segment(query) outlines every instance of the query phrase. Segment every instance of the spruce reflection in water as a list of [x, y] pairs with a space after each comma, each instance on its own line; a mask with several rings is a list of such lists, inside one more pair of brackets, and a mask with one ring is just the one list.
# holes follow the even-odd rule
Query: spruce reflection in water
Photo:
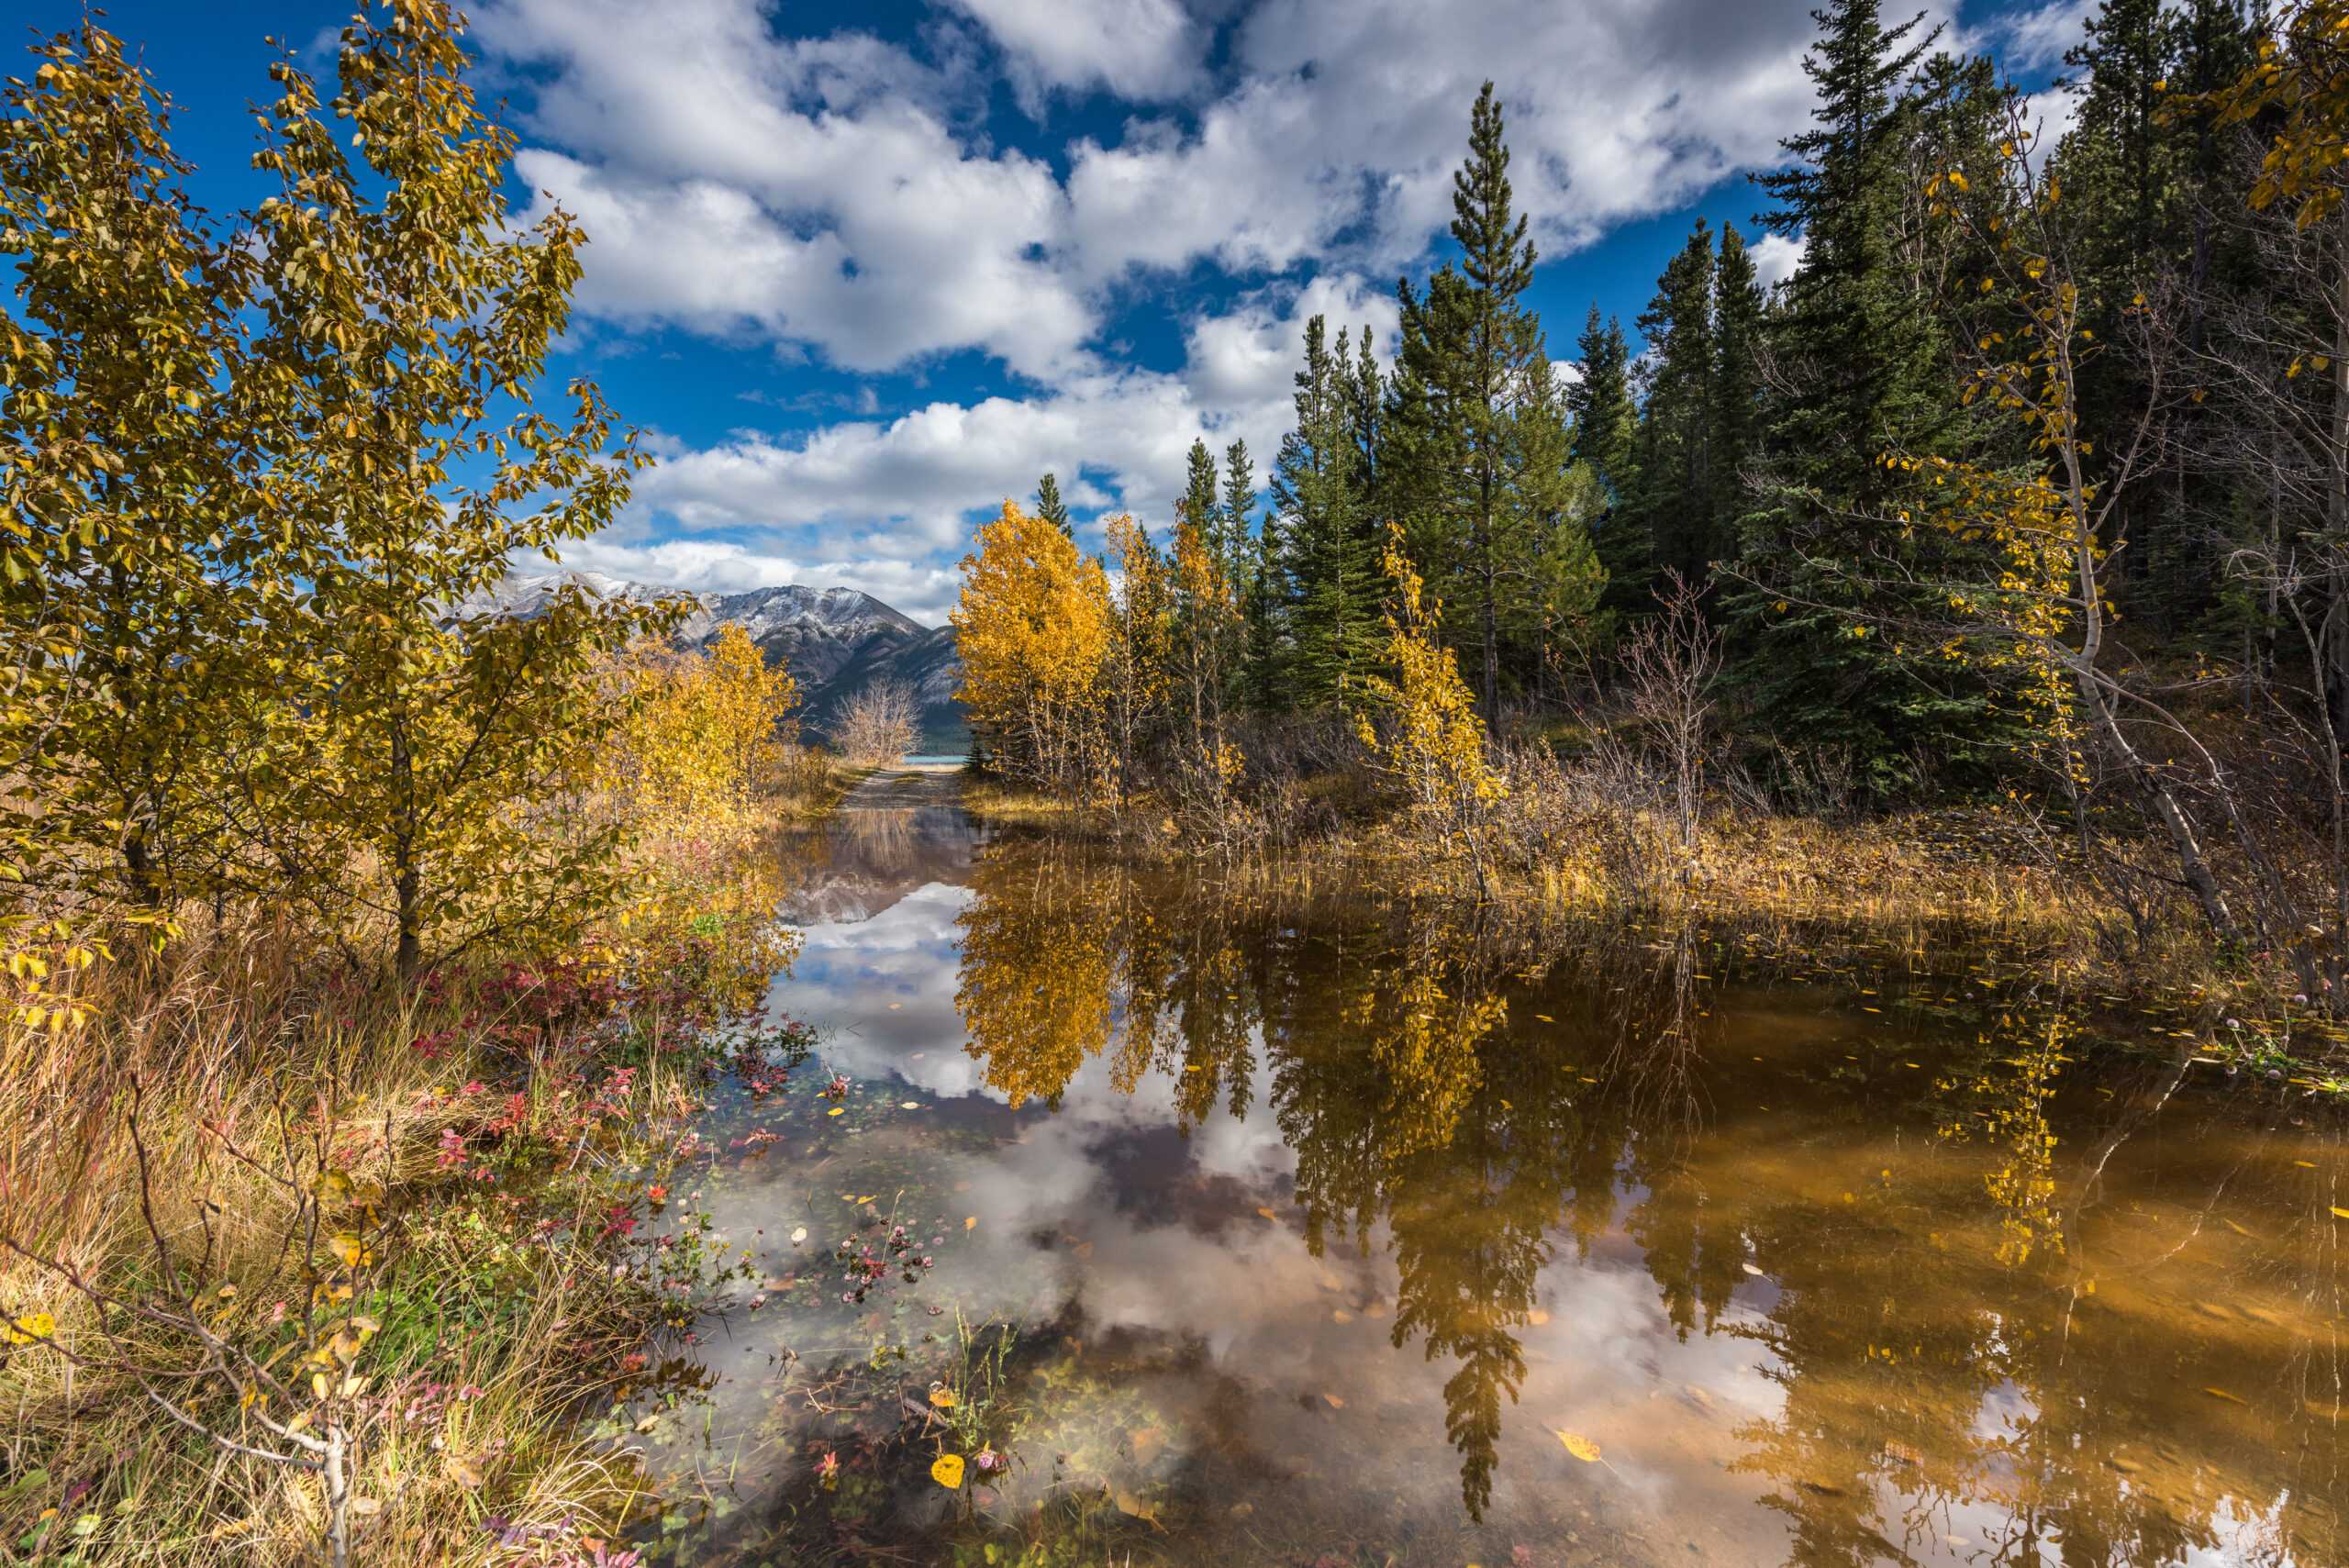
[[[918, 1114], [848, 1137], [818, 1116], [773, 1176], [875, 1191], [847, 1173], [892, 1147], [907, 1212], [1004, 1207], [1036, 1240], [942, 1261], [926, 1293], [1024, 1330], [1000, 1396], [1019, 1413], [1024, 1470], [985, 1490], [1001, 1527], [1187, 1562], [2343, 1562], [2337, 1236], [2339, 1133], [2323, 1113], [2113, 1038], [2121, 1026], [2047, 984], [1936, 975], [1890, 948], [1876, 977], [1823, 986], [1787, 935], [1509, 920], [1334, 885], [1315, 893], [1196, 880], [1066, 847], [1021, 841], [948, 853], [870, 834], [831, 851], [833, 910], [873, 910], [927, 933], [907, 949], [856, 948], [852, 921], [825, 926], [784, 1003], [830, 1000], [860, 1082], [891, 1073], [940, 1096]], [[856, 1426], [857, 1510], [815, 1485], [811, 1465], [849, 1427], [769, 1420], [772, 1525], [805, 1562], [891, 1542], [935, 1562], [986, 1535], [928, 1475], [938, 1440], [889, 1417]], [[760, 1321], [803, 1356], [774, 1386], [836, 1375], [852, 1362], [815, 1307]], [[1420, 1488], [1440, 1409], [1458, 1489], [1447, 1506]], [[867, 1378], [926, 1387], [940, 1349], [903, 1332], [907, 1359]], [[1048, 1182], [1031, 1162], [1067, 1116], [1090, 1117]], [[1261, 1157], [1208, 1167], [1207, 1150], [1244, 1145]], [[1287, 1225], [1301, 1232], [1302, 1267], [1278, 1262]], [[1604, 1462], [1574, 1458], [1560, 1434], [1595, 1441]], [[1441, 1385], [1416, 1403], [1415, 1360]]]

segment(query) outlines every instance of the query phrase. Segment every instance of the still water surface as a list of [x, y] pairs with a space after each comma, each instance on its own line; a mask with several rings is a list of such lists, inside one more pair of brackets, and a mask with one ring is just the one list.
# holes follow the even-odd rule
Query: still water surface
[[[718, 1151], [698, 1202], [756, 1276], [685, 1351], [707, 1385], [644, 1440], [718, 1502], [679, 1540], [683, 1561], [1242, 1564], [2337, 1564], [2349, 1562], [2342, 1256], [2349, 1202], [2339, 1118], [2289, 1084], [2196, 1060], [2183, 1018], [2071, 990], [1995, 955], [1927, 955], [1848, 935], [1624, 925], [1513, 930], [1341, 880], [1306, 890], [1221, 885], [1031, 840], [983, 840], [952, 808], [843, 817], [805, 842], [790, 912], [805, 945], [774, 1005], [826, 1031], [823, 1051], [773, 1098], [722, 1100], [703, 1131]], [[812, 1092], [836, 1072], [850, 1084], [837, 1111]], [[952, 1491], [931, 1471], [950, 1453], [965, 1463]]]

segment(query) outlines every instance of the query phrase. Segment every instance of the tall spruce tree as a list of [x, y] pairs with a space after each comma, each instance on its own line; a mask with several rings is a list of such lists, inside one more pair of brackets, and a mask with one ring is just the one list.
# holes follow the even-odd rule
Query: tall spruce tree
[[1864, 635], [1852, 613], [1901, 573], [1897, 558], [1919, 543], [1896, 519], [1910, 477], [1882, 462], [1887, 451], [1937, 456], [1958, 448], [1964, 419], [1929, 285], [1934, 281], [1901, 220], [1917, 204], [1909, 161], [1920, 105], [1903, 89], [1936, 35], [1910, 41], [1916, 21], [1884, 27], [1877, 0], [1835, 0], [1816, 16], [1822, 34], [1803, 62], [1819, 93], [1814, 128], [1783, 142], [1795, 166], [1760, 180], [1779, 206], [1762, 221], [1807, 246], [1771, 336], [1782, 384], [1769, 409], [1764, 484], [1740, 531], [1740, 588], [1728, 597], [1740, 655], [1738, 675], [1758, 696], [1763, 722], [1783, 737], [1846, 752], [1865, 788], [1887, 794], [1913, 782], [1910, 761], [1920, 749], [1962, 746], [1985, 724], [1987, 696], [1926, 678], [1881, 637]]
[[1058, 528], [1063, 538], [1073, 538], [1073, 525], [1067, 509], [1061, 496], [1054, 473], [1048, 472], [1041, 476], [1036, 495], [1037, 516]]
[[1423, 573], [1445, 600], [1447, 631], [1477, 677], [1486, 727], [1497, 727], [1503, 687], [1503, 651], [1514, 622], [1543, 596], [1537, 585], [1555, 573], [1560, 550], [1585, 563], [1589, 553], [1586, 521], [1570, 503], [1568, 417], [1562, 389], [1555, 384], [1538, 316], [1521, 302], [1538, 257], [1523, 217], [1513, 211], [1503, 115], [1487, 82], [1472, 110], [1469, 155], [1454, 177], [1453, 236], [1462, 254], [1431, 276], [1424, 293], [1399, 282], [1403, 333], [1378, 475], [1381, 504], [1406, 523]]
[[1603, 499], [1592, 525], [1597, 555], [1608, 576], [1607, 598], [1617, 608], [1633, 608], [1631, 595], [1642, 598], [1653, 567], [1647, 535], [1637, 505], [1639, 484], [1636, 458], [1640, 410], [1632, 393], [1628, 345], [1619, 322], [1611, 316], [1603, 319], [1594, 301], [1577, 343], [1579, 376], [1564, 394], [1572, 422], [1572, 456], [1598, 483]]
[[1716, 352], [1713, 302], [1715, 260], [1709, 226], [1702, 218], [1658, 280], [1658, 292], [1636, 323], [1647, 344], [1641, 380], [1643, 394], [1637, 460], [1642, 482], [1638, 507], [1653, 572], [1677, 572], [1684, 579], [1699, 580], [1712, 551]]
[[1177, 504], [1182, 516], [1211, 547], [1220, 547], [1221, 521], [1219, 505], [1219, 476], [1214, 459], [1203, 439], [1195, 439], [1188, 453], [1186, 491]]
[[1280, 516], [1280, 560], [1266, 572], [1286, 590], [1278, 635], [1267, 655], [1291, 701], [1308, 707], [1341, 701], [1346, 683], [1375, 648], [1386, 587], [1371, 512], [1364, 493], [1364, 461], [1359, 439], [1360, 399], [1353, 391], [1356, 377], [1342, 332], [1333, 353], [1321, 316], [1307, 324], [1305, 367], [1295, 374], [1296, 426], [1284, 439], [1273, 476], [1273, 493]]
[[1714, 283], [1711, 490], [1712, 513], [1706, 558], [1709, 564], [1726, 561], [1737, 553], [1742, 520], [1749, 506], [1748, 465], [1761, 450], [1763, 435], [1763, 359], [1765, 304], [1751, 253], [1734, 225], [1723, 224]]

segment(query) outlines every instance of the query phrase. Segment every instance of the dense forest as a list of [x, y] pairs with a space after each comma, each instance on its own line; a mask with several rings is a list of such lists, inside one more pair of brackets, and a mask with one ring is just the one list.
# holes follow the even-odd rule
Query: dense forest
[[[1354, 726], [1484, 873], [1474, 817], [1512, 794], [1503, 752], [1528, 739], [1631, 744], [1653, 774], [1667, 730], [1686, 806], [1731, 784], [1778, 807], [1879, 810], [1961, 799], [2028, 799], [2073, 820], [2086, 865], [2143, 927], [2148, 904], [2184, 897], [2221, 938], [2269, 949], [2339, 922], [2340, 729], [2349, 722], [2349, 237], [2339, 219], [2332, 10], [2311, 7], [2280, 34], [2227, 0], [2108, 0], [2065, 58], [2076, 117], [2058, 136], [1992, 58], [1949, 53], [1940, 32], [1887, 18], [1876, 0], [1837, 0], [1804, 61], [1817, 95], [1811, 128], [1787, 139], [1753, 231], [1800, 242], [1792, 275], [1765, 289], [1747, 232], [1698, 223], [1630, 328], [1592, 309], [1568, 352], [1524, 301], [1539, 255], [1512, 201], [1504, 109], [1489, 87], [1474, 105], [1445, 261], [1397, 287], [1399, 340], [1314, 318], [1296, 377], [1295, 417], [1261, 495], [1251, 453], [1198, 444], [1164, 550], [1131, 518], [1112, 519], [1107, 556], [1047, 562], [1068, 526], [1053, 476], [983, 538], [961, 618], [981, 727], [1005, 771], [1096, 795], [1212, 774], [1215, 796], [1245, 795], [1317, 715]], [[1109, 715], [1090, 749], [1036, 716], [1034, 673], [991, 617], [1021, 561], [1057, 574], [1053, 617], [1089, 594], [1104, 678], [1058, 647], [1061, 709]], [[2299, 976], [2311, 993], [2340, 977], [2313, 964]], [[1475, 725], [1411, 718], [1428, 704]]]

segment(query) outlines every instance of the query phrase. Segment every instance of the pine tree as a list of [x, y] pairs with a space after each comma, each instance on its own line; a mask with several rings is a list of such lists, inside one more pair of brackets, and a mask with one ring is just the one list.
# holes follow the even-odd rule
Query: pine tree
[[1573, 421], [1572, 455], [1601, 485], [1604, 500], [1594, 524], [1594, 542], [1608, 576], [1608, 597], [1620, 607], [1630, 607], [1629, 592], [1643, 597], [1653, 564], [1643, 519], [1635, 503], [1640, 483], [1636, 463], [1639, 410], [1631, 391], [1628, 346], [1619, 322], [1611, 317], [1603, 321], [1595, 301], [1577, 343], [1580, 375], [1564, 395]]
[[1713, 326], [1714, 253], [1709, 226], [1700, 218], [1683, 249], [1667, 265], [1652, 303], [1635, 323], [1647, 342], [1638, 461], [1642, 480], [1639, 505], [1654, 569], [1695, 581], [1703, 576], [1710, 551], [1713, 508], [1714, 381], [1717, 357]]
[[1064, 539], [1073, 539], [1073, 525], [1067, 509], [1061, 496], [1054, 473], [1047, 472], [1040, 481], [1036, 495], [1036, 517], [1056, 528]]
[[1542, 596], [1525, 590], [1552, 574], [1557, 549], [1579, 557], [1587, 554], [1586, 522], [1569, 506], [1567, 410], [1553, 373], [1538, 317], [1520, 301], [1538, 257], [1524, 217], [1513, 212], [1502, 112], [1487, 82], [1473, 108], [1469, 155], [1454, 177], [1453, 236], [1463, 255], [1436, 271], [1423, 293], [1398, 283], [1403, 333], [1375, 488], [1385, 510], [1404, 520], [1429, 584], [1444, 595], [1447, 629], [1478, 672], [1482, 717], [1488, 728], [1497, 727], [1504, 645], [1515, 621]]
[[1250, 572], [1255, 527], [1252, 517], [1257, 498], [1252, 459], [1243, 439], [1236, 439], [1226, 449], [1223, 484], [1219, 518], [1219, 536], [1224, 549], [1225, 568], [1235, 589], [1243, 589]]
[[1273, 478], [1273, 494], [1281, 516], [1279, 575], [1287, 589], [1282, 646], [1275, 654], [1289, 699], [1308, 707], [1342, 700], [1342, 688], [1380, 638], [1379, 608], [1386, 584], [1362, 487], [1363, 464], [1350, 382], [1354, 378], [1342, 343], [1331, 353], [1322, 317], [1316, 316], [1307, 326], [1305, 368], [1295, 374], [1296, 427], [1284, 439]]
[[1747, 465], [1762, 448], [1764, 384], [1761, 360], [1766, 309], [1751, 253], [1734, 225], [1723, 225], [1714, 283], [1711, 490], [1712, 513], [1705, 556], [1709, 563], [1725, 562], [1737, 552], [1740, 524], [1748, 506]]
[[1954, 693], [1929, 684], [1880, 639], [1856, 634], [1848, 610], [1876, 591], [1886, 561], [1914, 546], [1895, 518], [1909, 475], [1882, 462], [1887, 450], [1931, 457], [1958, 449], [1965, 424], [1928, 288], [1932, 280], [1900, 224], [1918, 194], [1907, 161], [1920, 106], [1901, 89], [1935, 36], [1909, 43], [1915, 20], [1886, 28], [1876, 0], [1836, 0], [1817, 16], [1823, 34], [1803, 62], [1818, 91], [1815, 128], [1783, 142], [1796, 166], [1760, 179], [1780, 206], [1763, 220], [1772, 230], [1807, 244], [1771, 337], [1784, 386], [1769, 408], [1765, 483], [1741, 528], [1740, 590], [1729, 596], [1740, 656], [1737, 676], [1759, 696], [1762, 721], [1781, 735], [1848, 753], [1865, 787], [1885, 793], [1908, 784], [1913, 752], [1980, 732], [1988, 705], [1979, 688]]

